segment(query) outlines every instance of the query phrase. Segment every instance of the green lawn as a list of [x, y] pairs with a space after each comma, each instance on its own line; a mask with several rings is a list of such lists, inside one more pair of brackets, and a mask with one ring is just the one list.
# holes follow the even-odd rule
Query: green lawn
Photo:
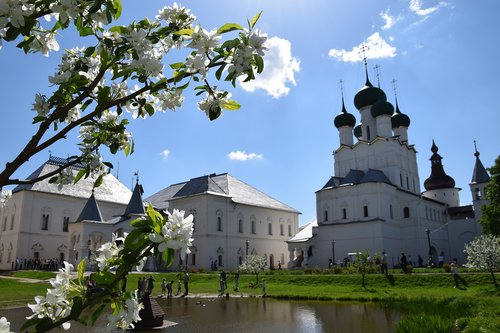
[[[228, 273], [228, 294], [233, 295], [242, 295], [255, 296], [262, 295], [261, 281], [264, 277], [267, 282], [266, 294], [271, 297], [286, 299], [315, 299], [341, 301], [363, 301], [376, 302], [382, 306], [397, 309], [406, 314], [399, 324], [398, 332], [448, 332], [452, 329], [460, 328], [462, 332], [500, 332], [500, 290], [493, 286], [491, 275], [484, 273], [460, 273], [467, 285], [459, 288], [453, 288], [453, 276], [448, 273], [436, 273], [432, 272], [422, 272], [411, 274], [400, 274], [395, 272], [387, 277], [381, 274], [367, 274], [365, 278], [366, 286], [361, 287], [361, 276], [357, 274], [337, 274], [307, 271], [276, 271], [263, 274], [259, 277], [259, 283], [254, 287], [255, 279], [253, 275], [240, 274], [239, 291], [234, 291], [234, 275]], [[44, 283], [26, 283], [14, 280], [0, 279], [0, 307], [30, 303], [35, 295], [44, 295], [48, 284]], [[215, 295], [219, 293], [219, 275], [215, 273], [191, 273], [190, 278], [190, 294], [204, 294]], [[183, 277], [178, 273], [152, 273], [155, 279], [154, 295], [159, 295], [161, 291], [161, 279], [174, 280], [173, 289], [175, 295], [178, 279]], [[24, 271], [12, 275], [17, 277], [46, 279], [52, 277], [45, 272], [34, 272]], [[150, 273], [133, 273], [128, 275], [127, 290], [136, 290], [138, 278], [151, 275]]]

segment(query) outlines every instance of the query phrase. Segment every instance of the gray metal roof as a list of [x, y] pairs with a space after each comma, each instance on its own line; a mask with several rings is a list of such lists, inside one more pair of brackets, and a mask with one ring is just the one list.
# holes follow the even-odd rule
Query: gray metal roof
[[92, 194], [86, 203], [80, 215], [76, 221], [78, 222], [83, 221], [92, 221], [103, 222], [102, 214], [101, 213], [95, 198], [94, 193], [92, 193]]
[[129, 216], [127, 215], [133, 214], [140, 215], [145, 214], [144, 204], [142, 200], [142, 192], [143, 194], [142, 186], [137, 182], [134, 188], [131, 199], [126, 208], [124, 215]]
[[369, 169], [365, 172], [360, 170], [355, 170], [351, 169], [345, 177], [331, 177], [328, 181], [321, 189], [335, 188], [341, 185], [356, 185], [364, 183], [377, 182], [381, 182], [386, 183], [392, 185], [391, 181], [386, 176], [383, 171], [375, 169]]
[[168, 208], [168, 201], [173, 199], [192, 196], [202, 194], [209, 194], [229, 197], [234, 202], [249, 205], [300, 213], [300, 212], [289, 206], [273, 198], [251, 186], [226, 173], [218, 175], [215, 174], [194, 178], [186, 182], [172, 185], [147, 198], [145, 201], [160, 209], [164, 209]]
[[472, 184], [477, 183], [475, 184], [485, 183], [489, 182], [490, 178], [489, 174], [487, 172], [480, 159], [479, 158], [479, 154], [477, 151], [475, 155], [476, 159], [472, 178], [471, 183]]
[[[79, 183], [66, 185], [60, 188], [55, 184], [51, 184], [48, 179], [32, 184], [20, 185], [12, 189], [14, 193], [19, 191], [26, 190], [34, 191], [57, 194], [88, 199], [91, 195], [95, 179], [91, 177], [80, 179]], [[114, 202], [124, 204], [128, 204], [132, 194], [130, 190], [110, 173], [103, 177], [103, 183], [94, 190], [96, 200], [101, 201]], [[55, 156], [51, 158], [30, 175], [27, 179], [33, 179], [53, 171], [57, 169], [59, 165], [55, 160]], [[71, 169], [75, 176], [80, 168], [72, 167]]]

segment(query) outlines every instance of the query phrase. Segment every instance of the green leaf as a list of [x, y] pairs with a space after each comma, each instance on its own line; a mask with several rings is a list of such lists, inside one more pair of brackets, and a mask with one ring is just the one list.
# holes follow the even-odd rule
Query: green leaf
[[170, 64], [170, 67], [173, 69], [179, 69], [185, 67], [185, 64], [182, 62], [178, 62], [176, 63]]
[[95, 51], [95, 47], [89, 47], [85, 50], [84, 54], [86, 57], [90, 57]]
[[91, 317], [92, 325], [94, 325], [96, 321], [100, 316], [106, 305], [107, 304], [101, 304], [94, 312]]
[[114, 281], [116, 277], [115, 274], [112, 273], [108, 271], [100, 271], [102, 272], [97, 272], [92, 274], [92, 277], [96, 283], [97, 286], [101, 287], [110, 286]]
[[110, 32], [116, 32], [122, 34], [126, 33], [128, 29], [124, 26], [114, 26], [109, 29]]
[[[80, 315], [83, 309], [83, 301], [82, 297], [78, 296], [75, 296], [73, 299], [73, 304], [71, 308], [71, 316], [73, 319], [77, 319]], [[84, 262], [84, 260], [81, 261]]]
[[49, 183], [51, 184], [56, 182], [58, 179], [57, 175], [56, 177], [53, 177], [49, 179]]
[[98, 187], [102, 184], [103, 180], [103, 176], [102, 174], [100, 175], [99, 176], [94, 183], [94, 188]]
[[121, 16], [122, 10], [122, 5], [120, 0], [113, 0], [112, 5], [113, 3], [114, 15], [115, 20], [119, 18]]
[[94, 33], [92, 28], [90, 27], [81, 27], [83, 28], [79, 29], [80, 36], [86, 36], [93, 35]]
[[82, 283], [84, 282], [84, 274], [86, 266], [86, 260], [81, 260], [77, 267], [78, 277], [79, 282]]
[[192, 35], [194, 31], [194, 29], [182, 29], [176, 32], [174, 32], [174, 35], [179, 35], [192, 36]]
[[155, 112], [154, 108], [150, 103], [146, 103], [144, 107], [146, 111], [149, 115], [149, 116], [153, 116]]
[[29, 327], [30, 327], [36, 324], [40, 321], [40, 319], [36, 317], [35, 317], [28, 320], [26, 320], [20, 329], [22, 331], [23, 331]]
[[240, 109], [241, 105], [236, 102], [237, 101], [232, 100], [228, 100], [227, 102], [222, 103], [222, 106], [224, 109], [231, 110], [231, 111]]
[[221, 65], [217, 70], [215, 74], [215, 75], [218, 81], [219, 80], [220, 80], [222, 73], [226, 65], [226, 63], [225, 63]]
[[174, 260], [175, 251], [173, 249], [169, 248], [168, 248], [163, 252], [162, 256], [163, 260], [165, 263], [165, 268], [171, 266]]
[[260, 12], [254, 16], [250, 22], [250, 28], [253, 28], [259, 19], [262, 13], [262, 11]]
[[257, 67], [257, 73], [261, 74], [264, 68], [264, 62], [262, 57], [258, 55], [255, 55], [254, 57]]
[[125, 248], [133, 250], [134, 249], [136, 244], [138, 243], [140, 239], [145, 237], [145, 236], [144, 232], [138, 229], [134, 229], [128, 234], [125, 240]]
[[234, 23], [227, 23], [218, 29], [216, 33], [221, 34], [236, 30], [244, 30], [244, 29], [241, 25]]

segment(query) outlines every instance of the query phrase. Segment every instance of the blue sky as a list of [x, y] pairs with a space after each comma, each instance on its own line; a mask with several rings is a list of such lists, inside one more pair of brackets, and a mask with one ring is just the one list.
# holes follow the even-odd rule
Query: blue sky
[[[416, 146], [421, 185], [430, 173], [430, 148], [434, 139], [443, 158], [445, 170], [462, 190], [461, 199], [464, 204], [472, 202], [468, 187], [474, 164], [474, 140], [476, 140], [483, 164], [488, 168], [499, 154], [500, 70], [499, 22], [500, 2], [495, 0], [463, 1], [399, 0], [395, 1], [341, 0], [238, 0], [194, 0], [179, 3], [191, 9], [205, 29], [210, 30], [228, 22], [244, 23], [260, 10], [264, 11], [257, 27], [269, 36], [270, 47], [263, 75], [254, 86], [238, 87], [232, 90], [233, 98], [243, 106], [239, 111], [227, 112], [213, 123], [197, 107], [198, 97], [187, 94], [183, 108], [176, 111], [157, 114], [153, 119], [135, 120], [130, 127], [136, 144], [136, 152], [128, 158], [122, 154], [105, 156], [116, 166], [113, 171], [127, 187], [132, 185], [134, 172], [138, 170], [147, 196], [171, 184], [212, 173], [228, 173], [302, 212], [301, 225], [315, 218], [315, 194], [333, 174], [333, 150], [339, 146], [338, 133], [332, 120], [341, 108], [339, 81], [344, 80], [346, 107], [359, 121], [360, 117], [352, 102], [355, 94], [365, 83], [364, 67], [357, 50], [363, 42], [371, 48], [367, 53], [370, 79], [376, 84], [375, 65], [380, 65], [380, 85], [394, 104], [392, 80], [397, 80], [398, 100], [401, 111], [410, 117], [409, 142]], [[0, 56], [0, 91], [3, 139], [1, 143], [0, 166], [12, 159], [33, 133], [31, 105], [37, 92], [50, 93], [47, 76], [54, 74], [61, 53], [53, 53], [47, 58], [39, 54], [26, 56], [12, 45], [4, 43]], [[172, 2], [126, 0], [120, 24], [155, 16], [158, 9]], [[66, 141], [51, 147], [52, 154], [64, 157], [76, 153], [76, 133], [72, 133]], [[49, 152], [43, 152], [30, 160], [15, 176], [25, 177], [48, 158]], [[59, 41], [62, 48], [86, 45], [72, 31], [62, 31]]]

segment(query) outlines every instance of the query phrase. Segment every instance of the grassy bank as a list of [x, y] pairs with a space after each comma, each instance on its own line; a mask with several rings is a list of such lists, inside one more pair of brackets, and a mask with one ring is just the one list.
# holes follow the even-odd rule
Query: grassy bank
[[[463, 284], [458, 288], [453, 288], [453, 277], [448, 273], [421, 272], [407, 275], [396, 273], [385, 276], [381, 274], [369, 274], [365, 276], [366, 288], [361, 288], [361, 276], [357, 274], [329, 274], [299, 271], [274, 271], [260, 276], [259, 284], [254, 287], [255, 279], [253, 275], [240, 274], [239, 291], [234, 291], [234, 274], [228, 274], [228, 294], [238, 296], [242, 295], [257, 296], [262, 295], [261, 279], [266, 278], [267, 295], [275, 298], [286, 299], [306, 299], [344, 301], [365, 301], [376, 302], [382, 306], [400, 310], [405, 314], [398, 327], [398, 332], [449, 332], [453, 329], [457, 332], [500, 332], [500, 291], [493, 286], [490, 274], [462, 272]], [[1, 306], [17, 304], [25, 304], [36, 295], [43, 295], [48, 285], [44, 283], [25, 283], [21, 281], [0, 279]], [[215, 295], [219, 294], [219, 275], [215, 273], [192, 273], [190, 277], [190, 294]], [[173, 290], [175, 295], [178, 280], [183, 276], [177, 273], [153, 273], [155, 280], [154, 296], [161, 293], [160, 283], [163, 278], [174, 281]], [[138, 278], [151, 275], [147, 273], [137, 274], [133, 273], [128, 276], [127, 290], [136, 290]], [[13, 275], [24, 278], [47, 278], [52, 276], [34, 272], [21, 272]]]

